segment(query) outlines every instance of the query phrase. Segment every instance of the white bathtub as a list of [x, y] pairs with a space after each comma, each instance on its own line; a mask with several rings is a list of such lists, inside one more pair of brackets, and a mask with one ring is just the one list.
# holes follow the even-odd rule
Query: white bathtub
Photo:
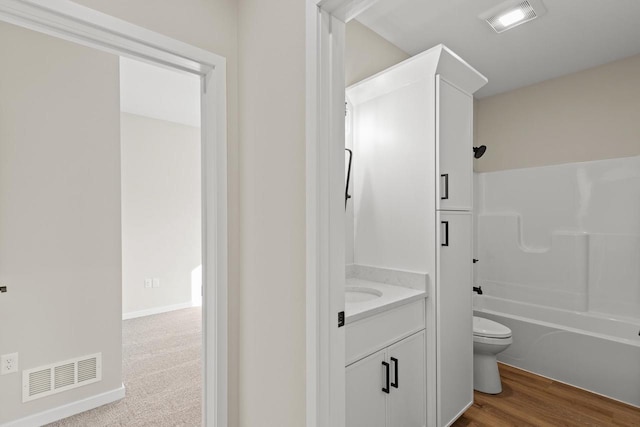
[[588, 313], [550, 308], [483, 295], [474, 297], [474, 315], [495, 320], [509, 327], [513, 333], [513, 344], [497, 357], [501, 362], [627, 403], [640, 408], [640, 321], [613, 319]]

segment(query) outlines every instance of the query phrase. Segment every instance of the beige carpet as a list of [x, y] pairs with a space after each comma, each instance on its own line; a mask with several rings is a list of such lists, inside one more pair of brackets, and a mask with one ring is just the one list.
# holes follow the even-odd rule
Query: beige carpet
[[201, 394], [202, 390], [201, 367], [202, 334], [201, 327], [201, 309], [197, 307], [123, 321], [123, 379], [126, 389], [126, 399], [47, 425], [51, 427], [152, 426], [201, 426]]

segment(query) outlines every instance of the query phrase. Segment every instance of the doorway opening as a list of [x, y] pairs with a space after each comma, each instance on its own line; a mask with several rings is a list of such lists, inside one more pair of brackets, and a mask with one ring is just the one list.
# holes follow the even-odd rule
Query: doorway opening
[[131, 408], [145, 407], [145, 412], [161, 423], [201, 425], [202, 391], [202, 263], [200, 79], [196, 76], [121, 57], [120, 62], [120, 116], [122, 244], [123, 380], [128, 391], [127, 396]]

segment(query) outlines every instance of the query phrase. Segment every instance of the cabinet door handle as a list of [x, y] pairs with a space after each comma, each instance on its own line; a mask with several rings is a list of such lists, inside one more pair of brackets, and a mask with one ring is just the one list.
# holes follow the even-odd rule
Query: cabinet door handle
[[449, 187], [449, 175], [447, 174], [441, 174], [441, 178], [444, 178], [444, 188], [443, 193], [441, 196], [441, 200], [446, 200], [450, 197], [448, 197]]
[[391, 361], [394, 365], [394, 382], [391, 382], [391, 386], [395, 388], [398, 388], [398, 374], [399, 366], [398, 359], [391, 357], [390, 359]]
[[386, 387], [384, 387], [383, 386], [382, 391], [388, 394], [390, 393], [390, 388], [389, 381], [390, 383], [389, 372], [389, 363], [383, 361], [382, 364], [385, 368], [385, 379]]
[[444, 225], [444, 229], [442, 235], [442, 241], [441, 246], [449, 246], [449, 222], [447, 221], [441, 221], [441, 224]]

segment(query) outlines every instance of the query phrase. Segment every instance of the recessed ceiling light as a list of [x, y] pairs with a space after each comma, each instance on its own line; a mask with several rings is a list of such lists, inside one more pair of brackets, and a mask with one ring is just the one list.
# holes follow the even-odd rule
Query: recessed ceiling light
[[546, 11], [540, 0], [510, 0], [499, 5], [480, 15], [480, 18], [484, 20], [498, 33], [500, 33], [532, 20], [540, 16]]
[[526, 15], [522, 9], [518, 8], [519, 9], [512, 10], [502, 15], [497, 18], [501, 25], [506, 28], [525, 19]]

